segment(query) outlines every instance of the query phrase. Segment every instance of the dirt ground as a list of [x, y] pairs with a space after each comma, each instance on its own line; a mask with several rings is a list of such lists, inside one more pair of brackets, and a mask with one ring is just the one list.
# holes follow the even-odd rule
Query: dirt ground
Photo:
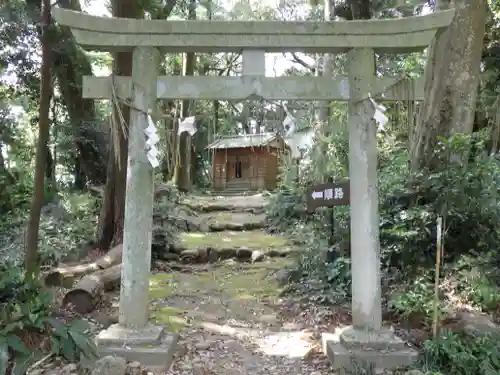
[[[172, 375], [261, 375], [274, 375], [297, 374], [318, 375], [330, 372], [328, 361], [321, 351], [318, 327], [313, 321], [300, 317], [296, 310], [290, 312], [287, 308], [287, 301], [280, 296], [282, 289], [276, 279], [276, 274], [289, 264], [290, 260], [285, 258], [273, 258], [266, 261], [253, 264], [236, 262], [229, 260], [213, 265], [191, 265], [183, 272], [155, 273], [150, 280], [150, 321], [155, 324], [163, 325], [171, 332], [179, 333], [181, 337], [173, 365], [167, 374]], [[116, 293], [113, 305], [105, 314], [117, 314], [118, 296]]]
[[328, 367], [327, 361], [318, 351], [318, 342], [313, 336], [313, 329], [302, 324], [288, 321], [281, 308], [280, 288], [277, 283], [274, 274], [285, 266], [286, 260], [274, 259], [258, 264], [239, 264], [230, 260], [219, 266], [193, 268], [193, 273], [157, 274], [152, 277], [150, 288], [152, 322], [166, 325], [170, 330], [181, 333], [180, 349], [176, 356], [174, 364], [168, 374], [175, 375], [193, 374], [197, 375], [212, 374], [228, 375], [235, 374], [274, 374], [324, 374]]

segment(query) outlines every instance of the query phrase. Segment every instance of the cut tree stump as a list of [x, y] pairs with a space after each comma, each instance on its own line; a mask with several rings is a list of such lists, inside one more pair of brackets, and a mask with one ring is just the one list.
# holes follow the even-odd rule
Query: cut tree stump
[[111, 249], [104, 255], [94, 262], [85, 264], [81, 264], [73, 266], [61, 267], [48, 271], [44, 277], [45, 285], [50, 286], [59, 286], [66, 285], [73, 282], [76, 278], [101, 270], [105, 269], [120, 263], [122, 258], [122, 246], [121, 244]]
[[122, 264], [118, 264], [109, 268], [100, 270], [85, 276], [77, 282], [74, 288], [65, 294], [62, 302], [63, 306], [71, 306], [74, 311], [80, 314], [86, 314], [92, 312], [95, 307], [102, 297], [103, 292], [114, 289], [120, 284]]

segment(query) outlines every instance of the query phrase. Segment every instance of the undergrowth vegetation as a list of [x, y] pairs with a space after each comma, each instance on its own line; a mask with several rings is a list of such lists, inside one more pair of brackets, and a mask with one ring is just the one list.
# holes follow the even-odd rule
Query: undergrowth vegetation
[[[442, 140], [435, 154], [441, 168], [411, 176], [409, 170], [408, 153], [405, 147], [395, 144], [389, 133], [379, 133], [379, 183], [380, 237], [383, 304], [386, 314], [399, 324], [429, 330], [432, 322], [437, 231], [436, 222], [439, 216], [443, 218], [444, 244], [439, 301], [440, 320], [444, 323], [458, 306], [469, 306], [495, 315], [500, 302], [500, 277], [497, 270], [500, 264], [497, 248], [500, 238], [497, 224], [500, 219], [500, 161], [483, 152], [483, 136], [480, 132], [468, 137], [460, 136]], [[268, 219], [273, 230], [284, 232], [297, 243], [302, 244], [305, 250], [297, 259], [288, 289], [315, 303], [350, 305], [350, 250], [349, 207], [341, 206], [335, 208], [332, 231], [329, 209], [319, 209], [314, 215], [306, 212], [306, 189], [313, 183], [324, 181], [333, 176], [336, 181], [347, 177], [347, 133], [339, 130], [329, 138], [319, 139], [319, 145], [308, 154], [308, 162], [302, 162], [297, 176], [293, 168], [284, 168], [282, 178], [285, 182], [267, 210]], [[498, 343], [491, 337], [472, 338], [443, 329], [440, 339], [422, 342], [423, 356], [421, 366], [432, 373], [439, 371], [446, 374], [494, 373], [500, 369], [498, 359]], [[475, 151], [466, 162], [449, 162], [450, 156], [471, 148]], [[333, 238], [336, 260], [327, 262], [328, 241], [330, 233]]]
[[53, 297], [38, 280], [27, 280], [23, 275], [19, 266], [3, 263], [0, 268], [0, 375], [10, 373], [14, 375], [23, 375], [31, 365], [45, 355], [47, 351], [71, 361], [78, 360], [81, 355], [91, 359], [97, 356], [94, 342], [89, 335], [90, 325], [84, 320], [78, 319], [66, 320], [58, 319], [53, 316]]
[[[38, 275], [29, 279], [25, 277], [23, 268], [24, 236], [32, 190], [30, 184], [17, 184], [0, 193], [2, 207], [6, 208], [0, 218], [0, 374], [24, 375], [30, 366], [44, 356], [51, 354], [62, 357], [69, 361], [78, 361], [82, 355], [91, 358], [97, 357], [93, 337], [92, 328], [85, 319], [75, 318], [59, 312], [58, 302], [52, 290], [44, 286]], [[95, 247], [93, 241], [98, 223], [100, 198], [87, 193], [66, 191], [52, 192], [47, 188], [46, 203], [42, 210], [39, 234], [38, 261], [42, 270], [56, 265], [61, 262], [76, 261], [84, 257], [89, 250]], [[176, 240], [177, 234], [175, 219], [175, 203], [178, 199], [177, 190], [165, 185], [154, 207], [155, 224], [153, 254], [154, 258], [160, 258]]]

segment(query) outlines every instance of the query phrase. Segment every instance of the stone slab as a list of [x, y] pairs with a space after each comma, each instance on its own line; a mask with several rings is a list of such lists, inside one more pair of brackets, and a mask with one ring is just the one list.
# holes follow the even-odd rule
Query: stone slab
[[105, 330], [100, 332], [96, 339], [100, 345], [109, 346], [113, 346], [118, 344], [141, 345], [156, 345], [160, 344], [164, 333], [164, 327], [160, 326], [150, 325], [141, 329], [132, 329], [126, 328], [118, 324], [113, 324]]
[[[117, 325], [113, 325], [98, 335], [96, 341], [99, 357], [112, 356], [123, 357], [129, 362], [133, 362], [137, 361], [150, 370], [155, 372], [162, 373], [168, 371], [173, 361], [173, 355], [175, 351], [179, 337], [178, 335], [167, 333], [162, 326], [148, 326], [142, 330], [128, 329]], [[82, 363], [87, 367], [91, 367], [92, 363]]]
[[391, 329], [383, 328], [378, 331], [366, 331], [352, 328], [348, 328], [342, 332], [339, 338], [340, 343], [347, 349], [358, 349], [362, 350], [366, 349], [386, 352], [393, 351], [404, 350], [408, 348], [407, 344], [402, 339], [395, 335]]
[[329, 360], [333, 368], [341, 373], [350, 373], [349, 371], [356, 370], [356, 366], [367, 366], [377, 370], [391, 370], [401, 367], [411, 365], [418, 357], [418, 352], [405, 344], [405, 342], [393, 334], [390, 330], [384, 329], [378, 332], [366, 332], [348, 328], [338, 337], [327, 335], [323, 335], [323, 349]]
[[383, 352], [372, 350], [371, 351], [358, 349], [350, 350], [342, 346], [342, 344], [329, 341], [326, 344], [326, 354], [333, 368], [334, 369], [344, 371], [347, 373], [353, 373], [351, 371], [356, 369], [355, 358], [361, 364], [367, 364], [373, 366], [373, 368], [377, 370], [381, 369], [390, 370], [411, 365], [418, 357], [418, 352], [410, 348], [404, 350], [400, 350], [388, 352]]

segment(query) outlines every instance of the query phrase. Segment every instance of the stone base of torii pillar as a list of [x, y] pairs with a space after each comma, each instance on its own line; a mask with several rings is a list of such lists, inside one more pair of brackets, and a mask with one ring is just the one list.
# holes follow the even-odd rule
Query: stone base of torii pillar
[[96, 339], [99, 357], [114, 356], [125, 358], [129, 362], [139, 362], [151, 371], [158, 373], [163, 373], [168, 371], [172, 364], [174, 352], [177, 348], [177, 344], [179, 336], [168, 332], [161, 326], [150, 325], [139, 329], [132, 329], [124, 327], [119, 324], [110, 326], [107, 330], [101, 332]]
[[410, 348], [403, 340], [396, 336], [392, 330], [385, 328], [375, 331], [369, 331], [352, 327], [347, 327], [340, 335], [330, 334], [323, 334], [323, 348], [332, 366], [335, 370], [349, 374], [358, 368], [379, 370], [394, 369], [411, 365], [418, 358], [418, 352], [414, 349]]
[[337, 338], [333, 335], [327, 334], [323, 336], [324, 351], [335, 369], [351, 371], [358, 366], [375, 370], [390, 369], [410, 365], [418, 356], [417, 352], [409, 347], [389, 329], [383, 327], [382, 322], [379, 230], [378, 190], [377, 175], [377, 141], [376, 137], [377, 125], [373, 118], [375, 110], [367, 96], [370, 92], [375, 75], [374, 52], [369, 48], [356, 48], [348, 51], [348, 62], [350, 94], [348, 123], [349, 135], [350, 216], [351, 226], [352, 315], [353, 327], [347, 328]]

